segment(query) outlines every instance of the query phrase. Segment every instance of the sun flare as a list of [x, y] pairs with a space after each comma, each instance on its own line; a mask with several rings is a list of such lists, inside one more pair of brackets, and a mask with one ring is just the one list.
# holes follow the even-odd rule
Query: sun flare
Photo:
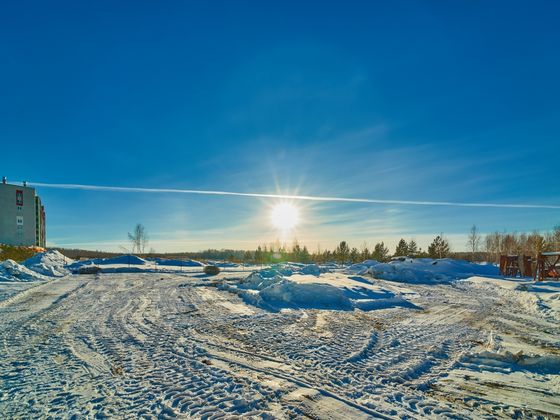
[[290, 203], [285, 202], [277, 204], [273, 207], [270, 215], [272, 224], [275, 228], [281, 230], [285, 231], [293, 229], [297, 225], [299, 221], [299, 211], [297, 207]]

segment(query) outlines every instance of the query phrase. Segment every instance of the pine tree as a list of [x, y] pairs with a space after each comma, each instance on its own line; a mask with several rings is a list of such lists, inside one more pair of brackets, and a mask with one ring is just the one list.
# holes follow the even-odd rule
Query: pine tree
[[414, 239], [411, 239], [408, 244], [407, 247], [408, 247], [408, 251], [407, 255], [412, 256], [416, 256], [418, 253], [418, 248], [417, 244]]
[[396, 248], [396, 250], [394, 256], [407, 256], [409, 252], [407, 242], [403, 239], [401, 238]]
[[374, 250], [371, 256], [374, 260], [376, 260], [380, 262], [384, 262], [388, 260], [389, 252], [389, 248], [385, 247], [384, 242], [380, 242], [375, 245]]
[[349, 247], [346, 241], [341, 241], [335, 251], [335, 256], [339, 263], [344, 263], [348, 261], [349, 254], [350, 252]]
[[310, 255], [308, 250], [306, 246], [304, 246], [300, 254], [300, 259], [302, 263], [309, 263], [310, 261]]
[[349, 257], [352, 263], [358, 263], [360, 254], [357, 248], [353, 247], [350, 252]]
[[264, 255], [261, 247], [260, 244], [255, 252], [255, 263], [258, 264], [263, 264], [264, 260]]
[[361, 256], [362, 261], [369, 260], [371, 256], [369, 249], [368, 250], [367, 246], [362, 249]]
[[291, 255], [292, 253], [291, 259], [295, 262], [301, 262], [301, 248], [297, 240], [293, 243]]
[[446, 258], [449, 254], [450, 250], [450, 246], [448, 241], [439, 234], [433, 241], [428, 248], [428, 253], [431, 258]]

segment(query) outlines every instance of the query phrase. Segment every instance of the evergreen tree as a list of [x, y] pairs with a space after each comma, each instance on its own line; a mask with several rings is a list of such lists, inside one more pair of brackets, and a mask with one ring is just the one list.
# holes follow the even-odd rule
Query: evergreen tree
[[374, 260], [376, 260], [380, 262], [384, 262], [388, 260], [389, 252], [389, 248], [385, 247], [384, 242], [380, 242], [375, 245], [374, 250], [371, 256]]
[[359, 260], [360, 254], [357, 248], [353, 247], [350, 252], [349, 257], [352, 263], [357, 263]]
[[264, 254], [260, 244], [255, 252], [255, 263], [258, 264], [263, 264], [264, 260]]
[[349, 254], [350, 252], [349, 247], [346, 241], [341, 241], [335, 251], [335, 257], [340, 263], [344, 263], [348, 261]]
[[418, 248], [417, 244], [414, 239], [411, 239], [408, 244], [407, 246], [408, 248], [408, 255], [411, 256], [416, 256], [418, 253]]
[[300, 254], [300, 258], [301, 262], [305, 263], [309, 263], [310, 261], [310, 255], [308, 250], [306, 246], [304, 246]]
[[409, 251], [407, 242], [403, 239], [401, 238], [396, 248], [396, 250], [394, 256], [407, 256]]
[[428, 248], [428, 253], [431, 258], [446, 258], [449, 254], [450, 250], [450, 246], [448, 241], [439, 234], [433, 241]]
[[301, 248], [299, 244], [296, 239], [292, 247], [291, 258], [294, 262], [301, 262]]
[[363, 248], [361, 253], [361, 257], [360, 257], [362, 261], [369, 260], [371, 256], [369, 249], [368, 250], [367, 246]]

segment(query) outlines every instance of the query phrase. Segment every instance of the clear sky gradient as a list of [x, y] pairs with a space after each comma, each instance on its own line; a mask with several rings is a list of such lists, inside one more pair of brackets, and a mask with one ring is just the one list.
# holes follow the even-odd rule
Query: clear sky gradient
[[[146, 1], [46, 2], [17, 1], [4, 3], [0, 15], [0, 174], [14, 181], [85, 184], [130, 187], [195, 189], [399, 200], [499, 203], [560, 204], [560, 28], [560, 2], [551, 1], [414, 1], [374, 2], [331, 1], [233, 2]], [[263, 198], [70, 190], [38, 188], [46, 206], [48, 245], [117, 250], [137, 221], [145, 224], [156, 251], [197, 250], [210, 247], [252, 248], [278, 238], [268, 216], [275, 200]], [[548, 230], [560, 222], [559, 209], [466, 208], [333, 202], [300, 202], [301, 222], [292, 235], [312, 249], [331, 247], [342, 239], [354, 246], [383, 240], [393, 246], [400, 237], [415, 238], [424, 248], [435, 234], [444, 233], [457, 251], [464, 249], [468, 230], [475, 223], [483, 233], [496, 230]]]

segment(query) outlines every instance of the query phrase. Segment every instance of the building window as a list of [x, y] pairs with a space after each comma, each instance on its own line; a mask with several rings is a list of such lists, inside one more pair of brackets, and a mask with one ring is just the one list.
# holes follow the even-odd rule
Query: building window
[[22, 206], [24, 205], [23, 198], [23, 191], [21, 190], [16, 190], [16, 205], [18, 206]]

